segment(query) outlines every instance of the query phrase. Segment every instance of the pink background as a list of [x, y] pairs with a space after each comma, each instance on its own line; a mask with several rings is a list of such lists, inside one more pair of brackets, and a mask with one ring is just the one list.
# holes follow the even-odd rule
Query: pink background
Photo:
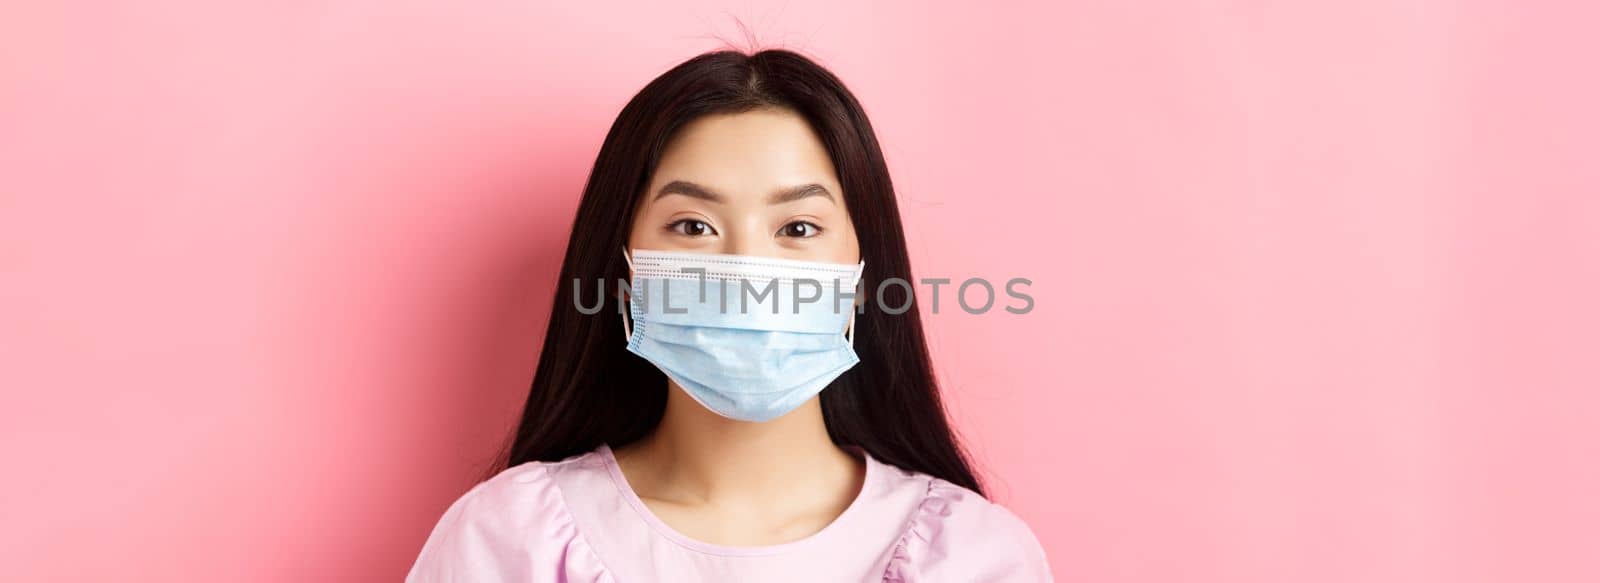
[[929, 320], [937, 364], [955, 417], [999, 500], [1031, 522], [1062, 581], [1325, 582], [1600, 581], [1600, 125], [1594, 4], [1361, 0], [1353, 2], [1076, 2], [1050, 9], [1022, 5], [929, 9], [920, 2], [537, 3], [533, 2], [7, 2], [0, 10], [0, 284], [0, 561], [7, 580], [396, 581], [441, 512], [482, 470], [527, 390], [574, 204], [602, 137], [622, 103], [656, 73], [727, 38], [744, 45], [738, 17], [763, 45], [802, 48], [835, 70], [869, 107], [893, 170], [921, 277], [1032, 278], [1033, 314], [968, 316], [949, 304]]

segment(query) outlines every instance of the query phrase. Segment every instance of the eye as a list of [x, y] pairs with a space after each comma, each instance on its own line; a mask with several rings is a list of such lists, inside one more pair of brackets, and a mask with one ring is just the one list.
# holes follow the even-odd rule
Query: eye
[[679, 234], [692, 237], [698, 237], [716, 233], [706, 222], [695, 219], [681, 219], [668, 225], [669, 229]]
[[794, 221], [784, 225], [780, 230], [779, 235], [788, 237], [803, 238], [813, 237], [819, 234], [822, 230], [820, 227], [813, 223], [806, 221]]

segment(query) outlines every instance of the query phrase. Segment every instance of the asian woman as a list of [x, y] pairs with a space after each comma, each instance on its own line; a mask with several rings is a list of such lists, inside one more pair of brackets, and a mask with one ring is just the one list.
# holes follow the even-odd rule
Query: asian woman
[[408, 576], [409, 581], [1049, 581], [1051, 576], [1043, 551], [1028, 526], [1006, 508], [988, 500], [945, 416], [919, 318], [910, 286], [884, 283], [914, 281], [893, 186], [874, 131], [858, 101], [832, 73], [793, 51], [767, 50], [749, 54], [723, 50], [694, 57], [652, 80], [623, 108], [603, 142], [572, 225], [551, 316], [524, 412], [500, 468], [453, 503], [434, 528]]

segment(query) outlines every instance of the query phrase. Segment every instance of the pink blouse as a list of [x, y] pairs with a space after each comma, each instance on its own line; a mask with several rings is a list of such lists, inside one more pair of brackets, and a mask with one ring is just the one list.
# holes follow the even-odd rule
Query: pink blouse
[[866, 460], [865, 486], [843, 513], [819, 532], [798, 540], [770, 546], [727, 546], [698, 541], [676, 531], [654, 515], [628, 485], [609, 447], [604, 446], [557, 462], [530, 462], [507, 470], [469, 490], [449, 507], [432, 531], [406, 580], [410, 582], [635, 582], [660, 581], [741, 582], [825, 581], [832, 582], [1035, 582], [1052, 580], [1042, 548], [1028, 527], [1010, 511], [950, 482], [882, 463], [856, 447]]

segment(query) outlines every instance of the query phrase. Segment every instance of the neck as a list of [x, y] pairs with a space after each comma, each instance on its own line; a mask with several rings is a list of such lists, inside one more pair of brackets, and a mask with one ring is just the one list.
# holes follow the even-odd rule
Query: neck
[[617, 458], [649, 485], [651, 497], [687, 502], [757, 500], [796, 491], [827, 491], [858, 481], [862, 461], [835, 445], [828, 435], [817, 396], [782, 417], [759, 423], [723, 418], [695, 402], [684, 390], [669, 381], [669, 396], [662, 421], [649, 437], [616, 452]]

